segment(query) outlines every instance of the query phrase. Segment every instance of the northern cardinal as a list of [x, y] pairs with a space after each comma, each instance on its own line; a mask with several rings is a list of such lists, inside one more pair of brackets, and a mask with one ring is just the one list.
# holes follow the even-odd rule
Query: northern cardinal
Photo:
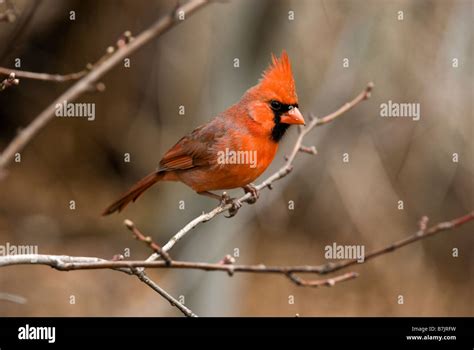
[[[251, 192], [254, 203], [259, 193], [251, 183], [265, 171], [274, 158], [278, 148], [278, 144], [291, 124], [305, 124], [304, 119], [298, 108], [298, 101], [290, 61], [284, 50], [279, 59], [272, 55], [272, 62], [256, 85], [247, 90], [239, 101], [207, 123], [197, 128], [182, 138], [170, 149], [165, 154], [159, 164], [159, 168], [139, 181], [125, 193], [122, 197], [105, 209], [102, 215], [108, 215], [116, 211], [121, 211], [129, 202], [134, 201], [145, 191], [158, 181], [181, 181], [199, 194], [206, 195], [228, 203], [230, 199], [227, 195], [220, 196], [209, 191], [242, 187], [245, 192]], [[230, 211], [230, 216], [234, 216], [241, 204], [234, 200]], [[251, 165], [248, 161], [253, 156], [254, 161]], [[242, 156], [237, 160], [236, 155]]]

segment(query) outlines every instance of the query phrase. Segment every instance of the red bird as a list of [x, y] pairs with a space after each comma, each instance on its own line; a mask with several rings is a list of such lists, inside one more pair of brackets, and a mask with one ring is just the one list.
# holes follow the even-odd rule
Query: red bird
[[159, 168], [139, 181], [125, 193], [122, 197], [105, 209], [102, 215], [108, 215], [116, 211], [121, 211], [129, 202], [134, 201], [145, 191], [158, 181], [181, 181], [199, 194], [210, 196], [226, 203], [233, 202], [233, 207], [229, 212], [232, 217], [241, 205], [238, 201], [229, 199], [226, 195], [220, 196], [209, 191], [237, 188], [241, 187], [246, 192], [251, 192], [254, 203], [258, 196], [258, 191], [251, 183], [265, 171], [272, 161], [277, 151], [279, 142], [291, 124], [305, 124], [304, 119], [298, 108], [298, 101], [290, 61], [284, 50], [279, 59], [272, 55], [272, 63], [264, 73], [258, 84], [247, 90], [239, 101], [207, 123], [197, 128], [182, 138], [164, 155], [159, 164]]

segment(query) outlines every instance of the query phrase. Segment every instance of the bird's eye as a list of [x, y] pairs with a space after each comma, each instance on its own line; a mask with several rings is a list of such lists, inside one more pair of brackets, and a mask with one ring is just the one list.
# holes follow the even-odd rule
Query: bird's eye
[[275, 100], [272, 100], [270, 103], [272, 109], [276, 111], [276, 110], [280, 110], [282, 106], [283, 105], [279, 102]]

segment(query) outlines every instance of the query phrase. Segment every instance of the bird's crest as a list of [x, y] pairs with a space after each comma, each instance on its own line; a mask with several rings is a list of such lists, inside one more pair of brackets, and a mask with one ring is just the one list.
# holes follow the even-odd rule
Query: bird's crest
[[285, 50], [284, 49], [279, 59], [272, 53], [272, 63], [264, 72], [258, 86], [262, 91], [269, 92], [273, 94], [272, 98], [274, 98], [284, 103], [291, 104], [297, 103], [297, 98], [294, 79], [293, 77], [290, 60]]

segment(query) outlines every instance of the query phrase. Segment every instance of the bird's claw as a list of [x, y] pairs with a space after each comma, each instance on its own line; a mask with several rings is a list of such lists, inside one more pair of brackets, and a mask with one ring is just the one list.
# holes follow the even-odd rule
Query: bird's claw
[[236, 198], [230, 198], [230, 197], [225, 191], [222, 195], [221, 204], [221, 206], [225, 206], [229, 204], [231, 204], [231, 206], [228, 210], [229, 214], [228, 216], [225, 215], [226, 218], [230, 218], [236, 215], [238, 211], [242, 206], [242, 203]]
[[228, 211], [229, 211], [229, 215], [224, 217], [229, 218], [230, 218], [236, 215], [238, 211], [242, 206], [242, 203], [237, 199], [233, 199], [231, 202], [232, 206], [231, 207]]
[[245, 193], [250, 193], [251, 195], [251, 196], [248, 200], [247, 198], [247, 203], [252, 204], [256, 203], [257, 199], [259, 198], [260, 192], [253, 184], [249, 184], [243, 187]]
[[229, 204], [232, 199], [230, 197], [227, 193], [228, 192], [223, 192], [221, 198], [220, 205], [222, 206], [226, 206], [224, 205]]

